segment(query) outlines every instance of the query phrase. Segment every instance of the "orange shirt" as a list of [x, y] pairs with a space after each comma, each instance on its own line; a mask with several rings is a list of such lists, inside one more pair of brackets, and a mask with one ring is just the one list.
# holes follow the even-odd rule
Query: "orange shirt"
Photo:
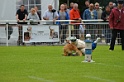
[[70, 12], [70, 20], [75, 20], [81, 18], [78, 10], [71, 9]]

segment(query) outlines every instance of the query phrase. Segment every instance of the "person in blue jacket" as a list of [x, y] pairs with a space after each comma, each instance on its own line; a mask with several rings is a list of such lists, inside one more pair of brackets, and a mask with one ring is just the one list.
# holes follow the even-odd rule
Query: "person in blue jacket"
[[[89, 6], [89, 8], [84, 11], [82, 16], [83, 18], [83, 20], [94, 20], [98, 19], [97, 16], [97, 12], [94, 8], [94, 4], [91, 3]], [[97, 29], [95, 25], [93, 25], [89, 24], [91, 25], [86, 25], [85, 35], [89, 33], [92, 34], [92, 38], [91, 36], [92, 40], [95, 40], [96, 36], [95, 37], [96, 31], [95, 29]], [[93, 21], [89, 21], [86, 23], [93, 23]], [[95, 20], [95, 22], [96, 22], [96, 21]]]
[[94, 4], [91, 3], [89, 6], [89, 8], [84, 11], [82, 17], [83, 15], [83, 20], [90, 20], [97, 19], [97, 12], [98, 11], [94, 10]]
[[[66, 38], [66, 34], [68, 27], [68, 23], [70, 22], [61, 21], [63, 22], [56, 22], [58, 23], [55, 23], [59, 25], [59, 29], [60, 33], [59, 31], [60, 35], [61, 43], [65, 43], [64, 42]], [[63, 4], [60, 5], [60, 10], [58, 12], [59, 16], [58, 20], [69, 20], [69, 16], [66, 10], [65, 9], [65, 5]], [[62, 24], [63, 24], [63, 25], [62, 26]]]

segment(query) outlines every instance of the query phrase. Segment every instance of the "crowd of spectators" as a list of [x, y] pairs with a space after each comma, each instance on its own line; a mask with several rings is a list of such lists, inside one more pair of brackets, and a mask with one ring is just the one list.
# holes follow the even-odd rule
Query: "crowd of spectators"
[[[41, 16], [38, 12], [38, 8], [36, 6], [33, 8], [31, 8], [31, 12], [30, 10], [29, 15], [28, 13], [24, 6], [25, 5], [21, 5], [19, 10], [17, 10], [16, 17], [17, 20], [19, 25], [18, 24], [19, 30], [19, 35], [18, 42], [17, 40], [18, 45], [24, 45], [24, 43], [22, 41], [22, 25], [20, 24], [25, 24], [26, 23], [25, 20], [27, 19], [30, 20], [43, 20], [41, 19], [46, 20], [53, 20], [53, 22], [46, 22], [46, 24], [58, 24], [59, 26], [59, 31], [61, 32], [59, 32], [61, 43], [64, 43], [65, 40], [68, 36], [68, 31], [67, 31], [69, 26], [67, 24], [70, 22], [56, 22], [56, 20], [77, 20], [73, 22], [70, 23], [73, 25], [70, 25], [71, 31], [71, 36], [75, 36], [79, 39], [83, 39], [83, 33], [80, 32], [80, 29], [87, 27], [85, 28], [90, 29], [101, 29], [101, 26], [97, 26], [97, 28], [91, 25], [88, 26], [88, 25], [85, 26], [82, 21], [83, 20], [90, 20], [103, 19], [104, 21], [108, 21], [109, 17], [110, 14], [112, 9], [117, 6], [112, 2], [109, 2], [107, 6], [106, 4], [105, 10], [102, 10], [102, 9], [99, 3], [97, 1], [95, 4], [88, 2], [90, 1], [85, 1], [85, 7], [81, 9], [84, 11], [80, 11], [78, 7], [78, 4], [76, 3], [71, 2], [69, 7], [66, 3], [60, 4], [60, 6], [59, 10], [55, 10], [51, 4], [49, 5], [48, 6], [48, 10], [45, 11], [43, 15], [43, 18], [39, 17]], [[109, 26], [108, 25], [107, 30], [104, 30], [101, 32], [102, 31], [98, 32], [94, 31], [96, 30], [91, 30], [85, 33], [96, 34], [96, 33], [100, 34], [99, 36], [103, 34], [104, 34], [106, 38], [106, 43], [110, 43], [110, 39], [111, 35], [110, 37], [111, 32], [109, 28]], [[23, 20], [24, 22], [22, 22], [20, 23], [19, 20]], [[82, 23], [84, 25], [76, 24], [78, 23]], [[107, 33], [110, 35], [106, 35], [103, 33]], [[95, 39], [95, 36], [93, 36], [92, 39]], [[82, 12], [82, 14], [79, 13]]]

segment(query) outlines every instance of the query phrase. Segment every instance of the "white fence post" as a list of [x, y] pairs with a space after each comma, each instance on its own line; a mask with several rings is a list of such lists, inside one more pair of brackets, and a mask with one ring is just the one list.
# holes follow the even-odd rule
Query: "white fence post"
[[71, 36], [71, 26], [69, 21], [69, 28], [68, 26], [69, 30], [69, 39]]
[[8, 46], [8, 28], [9, 22], [6, 22], [6, 46]]

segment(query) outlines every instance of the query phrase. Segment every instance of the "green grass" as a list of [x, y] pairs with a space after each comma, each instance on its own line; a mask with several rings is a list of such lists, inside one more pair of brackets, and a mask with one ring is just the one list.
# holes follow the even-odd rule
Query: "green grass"
[[124, 82], [124, 51], [121, 50], [121, 46], [117, 46], [115, 47], [115, 51], [110, 51], [108, 50], [109, 46], [98, 46], [96, 50], [93, 53], [93, 61], [94, 59], [95, 63], [82, 63], [80, 62], [84, 60], [84, 56], [80, 57], [79, 56], [73, 57], [75, 56], [66, 57], [62, 56], [62, 46], [33, 46], [29, 47], [0, 47], [0, 82]]

